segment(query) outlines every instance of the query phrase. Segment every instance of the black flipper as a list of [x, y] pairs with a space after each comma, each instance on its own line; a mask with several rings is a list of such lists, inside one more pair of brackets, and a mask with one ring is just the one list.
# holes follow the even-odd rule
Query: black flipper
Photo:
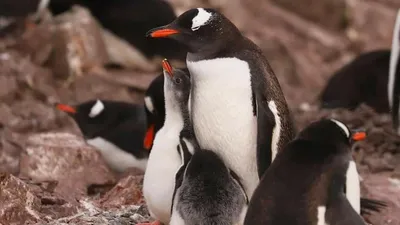
[[173, 193], [172, 200], [171, 208], [170, 210], [172, 215], [173, 205], [174, 207], [174, 201], [177, 190], [181, 185], [183, 181], [184, 173], [189, 162], [192, 156], [185, 142], [180, 137], [180, 145], [177, 146], [177, 150], [179, 155], [180, 155], [182, 162], [181, 166], [176, 173], [175, 178], [175, 185]]
[[259, 96], [255, 95], [256, 96], [256, 100], [257, 132], [257, 167], [260, 180], [262, 176], [271, 163], [272, 157], [272, 151], [271, 146], [272, 140], [273, 130], [276, 124], [273, 113], [271, 111], [268, 106], [268, 101], [263, 96]]
[[346, 197], [343, 192], [343, 194], [339, 194], [339, 196], [333, 198], [333, 201], [330, 202], [327, 207], [325, 216], [326, 224], [333, 225], [366, 225], [365, 221], [363, 219], [354, 209], [350, 204]]

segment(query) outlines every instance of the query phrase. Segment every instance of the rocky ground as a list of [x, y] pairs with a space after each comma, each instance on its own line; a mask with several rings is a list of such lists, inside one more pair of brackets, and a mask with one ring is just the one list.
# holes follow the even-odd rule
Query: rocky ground
[[[47, 17], [40, 25], [16, 28], [11, 32], [0, 35], [0, 224], [132, 224], [149, 219], [141, 194], [142, 175], [134, 169], [123, 174], [115, 174], [108, 169], [98, 152], [84, 143], [76, 126], [71, 119], [53, 107], [56, 102], [75, 103], [95, 98], [100, 98], [142, 103], [143, 92], [159, 70], [160, 64], [145, 60], [133, 51], [124, 51], [124, 60], [112, 53], [127, 48], [122, 44], [103, 32], [85, 11], [77, 10], [77, 15], [55, 20]], [[340, 119], [353, 128], [365, 128], [368, 133], [367, 139], [354, 145], [354, 154], [362, 179], [362, 195], [386, 201], [389, 207], [381, 213], [365, 217], [369, 223], [379, 225], [400, 225], [400, 138], [392, 131], [389, 115], [379, 115], [364, 105], [352, 112], [341, 110], [320, 110], [316, 105], [316, 98], [330, 74], [360, 52], [380, 48], [389, 48], [396, 10], [400, 5], [399, 1], [367, 0], [303, 0], [296, 3], [284, 0], [256, 1], [222, 0], [197, 1], [170, 0], [179, 13], [188, 8], [199, 6], [211, 6], [219, 9], [235, 22], [242, 31], [262, 48], [274, 68], [291, 108], [298, 129], [319, 118], [330, 117]], [[103, 63], [116, 61], [130, 68], [126, 70], [104, 70]], [[75, 18], [89, 17], [85, 23]]]

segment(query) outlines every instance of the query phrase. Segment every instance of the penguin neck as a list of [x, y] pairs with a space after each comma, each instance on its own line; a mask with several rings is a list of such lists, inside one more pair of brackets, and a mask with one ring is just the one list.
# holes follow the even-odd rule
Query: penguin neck
[[165, 118], [164, 127], [177, 127], [181, 130], [184, 126], [184, 119], [183, 114], [184, 108], [181, 102], [177, 101], [176, 97], [173, 92], [167, 87], [164, 88], [165, 100]]

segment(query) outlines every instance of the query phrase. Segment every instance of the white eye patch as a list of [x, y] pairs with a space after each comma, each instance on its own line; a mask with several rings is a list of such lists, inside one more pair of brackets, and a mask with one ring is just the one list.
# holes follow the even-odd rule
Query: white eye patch
[[98, 99], [91, 109], [90, 114], [89, 112], [89, 117], [93, 118], [99, 115], [104, 109], [104, 104], [99, 100]]
[[196, 31], [197, 30], [202, 26], [206, 24], [210, 19], [212, 15], [212, 14], [208, 12], [202, 8], [198, 8], [198, 13], [192, 20], [192, 28], [191, 26], [192, 31]]
[[330, 120], [338, 125], [336, 126], [338, 126], [345, 132], [347, 137], [350, 138], [350, 132], [346, 125], [345, 125], [341, 122], [334, 119], [332, 119]]

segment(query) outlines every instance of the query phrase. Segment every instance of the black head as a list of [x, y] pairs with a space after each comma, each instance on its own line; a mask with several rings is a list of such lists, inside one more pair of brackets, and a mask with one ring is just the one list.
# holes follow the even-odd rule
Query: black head
[[312, 123], [307, 127], [299, 133], [296, 139], [303, 139], [325, 144], [338, 145], [350, 145], [353, 141], [357, 141], [362, 140], [366, 137], [366, 133], [349, 129], [345, 124], [337, 120], [333, 119], [323, 119]]
[[146, 91], [144, 99], [144, 103], [147, 121], [147, 129], [144, 142], [145, 149], [151, 149], [154, 141], [155, 135], [158, 131], [163, 126], [165, 119], [165, 115], [164, 92], [164, 76], [165, 75], [161, 74], [155, 78], [150, 85]]
[[241, 34], [234, 24], [228, 19], [214, 9], [204, 8], [196, 8], [187, 11], [181, 15], [170, 24], [150, 30], [146, 35], [155, 38], [163, 38], [167, 37], [178, 41], [186, 45], [191, 53], [206, 52], [215, 52], [228, 46], [239, 37], [241, 37]]
[[96, 99], [98, 100], [91, 100], [78, 105], [72, 106], [64, 104], [56, 104], [56, 108], [67, 113], [75, 120], [85, 138], [93, 138], [97, 136], [101, 136], [103, 132], [110, 130], [129, 119], [138, 116], [140, 112], [135, 105], [123, 102], [109, 101], [102, 100]]
[[171, 93], [170, 96], [173, 96], [174, 101], [178, 102], [181, 105], [187, 107], [189, 96], [190, 94], [191, 84], [189, 75], [182, 70], [173, 68], [166, 58], [164, 59], [162, 63], [163, 67], [164, 79], [164, 89], [165, 87], [164, 93]]

